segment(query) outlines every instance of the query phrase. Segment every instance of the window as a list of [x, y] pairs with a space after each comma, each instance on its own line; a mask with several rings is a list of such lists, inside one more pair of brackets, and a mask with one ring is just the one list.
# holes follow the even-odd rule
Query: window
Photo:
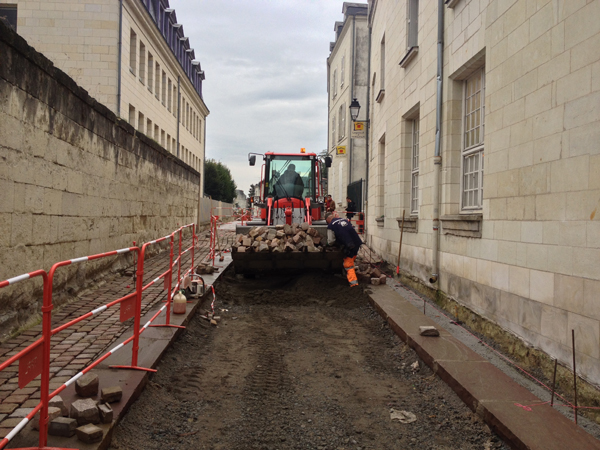
[[167, 77], [165, 71], [162, 71], [162, 75], [161, 100], [163, 106], [165, 106], [166, 102], [166, 89]]
[[337, 94], [337, 69], [334, 70], [333, 79], [333, 97], [335, 98]]
[[384, 79], [385, 81], [385, 37], [384, 35], [380, 44], [380, 78], [379, 76], [380, 84], [380, 90], [384, 90], [385, 88]]
[[152, 125], [152, 121], [149, 119], [147, 119], [146, 134], [148, 137], [152, 137], [152, 132], [153, 130]]
[[340, 83], [341, 88], [344, 84], [345, 80], [345, 55], [342, 56], [341, 64]]
[[419, 186], [418, 182], [419, 174], [419, 118], [415, 118], [412, 122], [412, 131], [411, 158], [412, 162], [411, 169], [411, 214], [418, 215], [418, 190]]
[[161, 85], [161, 72], [160, 65], [157, 61], [155, 67], [155, 96], [157, 100], [160, 100], [160, 95], [161, 89], [160, 91]]
[[159, 126], [155, 124], [154, 127], [154, 139], [158, 144], [159, 140]]
[[1, 20], [16, 32], [17, 30], [17, 5], [0, 5], [0, 20]]
[[172, 148], [171, 145], [171, 138], [170, 134], [167, 134], [166, 143], [166, 148], [170, 153]]
[[335, 146], [337, 142], [336, 127], [336, 119], [335, 115], [333, 115], [331, 129], [331, 139], [332, 147], [336, 147]]
[[167, 91], [168, 95], [167, 106], [167, 110], [170, 112], [172, 109], [172, 83], [169, 77], [168, 81], [167, 86], [168, 84]]
[[140, 41], [139, 58], [139, 80], [143, 85], [145, 82], [145, 66], [146, 62], [145, 60], [146, 56], [145, 45], [141, 42]]
[[131, 29], [130, 32], [130, 63], [129, 61], [130, 66], [129, 66], [131, 73], [135, 74], [136, 67], [137, 45], [137, 36], [135, 32]]
[[154, 62], [153, 57], [151, 53], [148, 53], [148, 80], [147, 87], [150, 92], [154, 91], [153, 90], [154, 70]]
[[408, 5], [407, 20], [407, 51], [414, 47], [418, 47], [418, 18], [419, 0], [408, 0], [407, 5]]
[[173, 105], [172, 110], [174, 118], [175, 117], [177, 117], [178, 101], [177, 90], [177, 88], [174, 84], [173, 86]]
[[385, 164], [386, 156], [385, 133], [379, 140], [378, 150], [377, 179], [377, 185], [376, 189], [377, 201], [376, 205], [377, 217], [381, 217], [384, 216], [386, 182], [385, 177]]
[[145, 118], [143, 113], [139, 112], [138, 115], [138, 131], [142, 133], [144, 132], [144, 128], [145, 122], [144, 120]]
[[161, 137], [160, 142], [162, 147], [165, 148], [165, 131], [161, 129], [161, 133], [160, 131]]
[[129, 124], [135, 128], [135, 107], [133, 107], [130, 103], [129, 108]]
[[338, 129], [339, 136], [339, 140], [340, 140], [345, 137], [345, 133], [346, 129], [345, 125], [346, 119], [346, 107], [345, 103], [340, 106], [339, 110], [339, 114], [338, 118], [339, 122], [339, 131]]
[[485, 95], [485, 77], [484, 68], [478, 70], [465, 81], [464, 86], [463, 150], [462, 155], [462, 206], [463, 210], [481, 209], [483, 196], [484, 139]]

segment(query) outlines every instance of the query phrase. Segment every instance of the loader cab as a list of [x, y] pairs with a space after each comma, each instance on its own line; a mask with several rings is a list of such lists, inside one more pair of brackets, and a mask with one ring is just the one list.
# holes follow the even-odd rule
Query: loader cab
[[275, 200], [296, 198], [302, 200], [309, 198], [314, 201], [316, 198], [316, 178], [315, 167], [316, 155], [308, 154], [277, 154], [267, 153], [265, 156], [265, 198], [271, 197]]

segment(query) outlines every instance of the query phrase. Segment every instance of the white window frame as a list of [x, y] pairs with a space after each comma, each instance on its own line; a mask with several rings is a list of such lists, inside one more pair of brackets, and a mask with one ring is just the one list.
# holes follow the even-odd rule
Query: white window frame
[[[461, 165], [461, 212], [467, 212], [478, 211], [482, 209], [483, 197], [484, 152], [485, 112], [485, 68], [483, 67], [477, 70], [464, 81], [463, 90], [463, 115]], [[479, 79], [479, 86], [475, 85], [471, 91], [471, 83], [476, 83]]]
[[419, 117], [415, 117], [411, 122], [411, 133], [412, 137], [411, 148], [411, 215], [418, 215], [419, 209], [419, 144], [420, 128]]
[[153, 55], [149, 52], [148, 51], [147, 60], [147, 88], [150, 93], [152, 93], [154, 88], [154, 73], [155, 69], [154, 64], [154, 60]]
[[345, 55], [346, 54], [342, 55], [341, 63], [340, 82], [340, 87], [343, 87], [345, 82]]

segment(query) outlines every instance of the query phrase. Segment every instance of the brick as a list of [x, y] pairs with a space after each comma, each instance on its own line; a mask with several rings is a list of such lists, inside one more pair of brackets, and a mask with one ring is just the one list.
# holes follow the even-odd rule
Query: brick
[[18, 408], [8, 417], [13, 418], [23, 418], [27, 416], [33, 409], [34, 408], [26, 408], [20, 407], [22, 408]]
[[86, 424], [88, 425], [81, 426], [75, 430], [77, 436], [80, 441], [87, 443], [92, 443], [101, 441], [103, 436], [103, 430], [96, 426], [91, 424]]
[[50, 422], [48, 430], [48, 434], [55, 436], [72, 437], [76, 433], [77, 423], [75, 419], [63, 417], [58, 417]]

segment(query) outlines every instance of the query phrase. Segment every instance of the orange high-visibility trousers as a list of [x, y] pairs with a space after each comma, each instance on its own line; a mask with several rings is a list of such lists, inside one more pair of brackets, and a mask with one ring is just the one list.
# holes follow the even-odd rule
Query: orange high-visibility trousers
[[346, 271], [346, 275], [351, 287], [356, 286], [358, 286], [358, 283], [354, 267], [354, 263], [356, 259], [357, 255], [353, 257], [348, 257], [344, 258], [343, 265]]

